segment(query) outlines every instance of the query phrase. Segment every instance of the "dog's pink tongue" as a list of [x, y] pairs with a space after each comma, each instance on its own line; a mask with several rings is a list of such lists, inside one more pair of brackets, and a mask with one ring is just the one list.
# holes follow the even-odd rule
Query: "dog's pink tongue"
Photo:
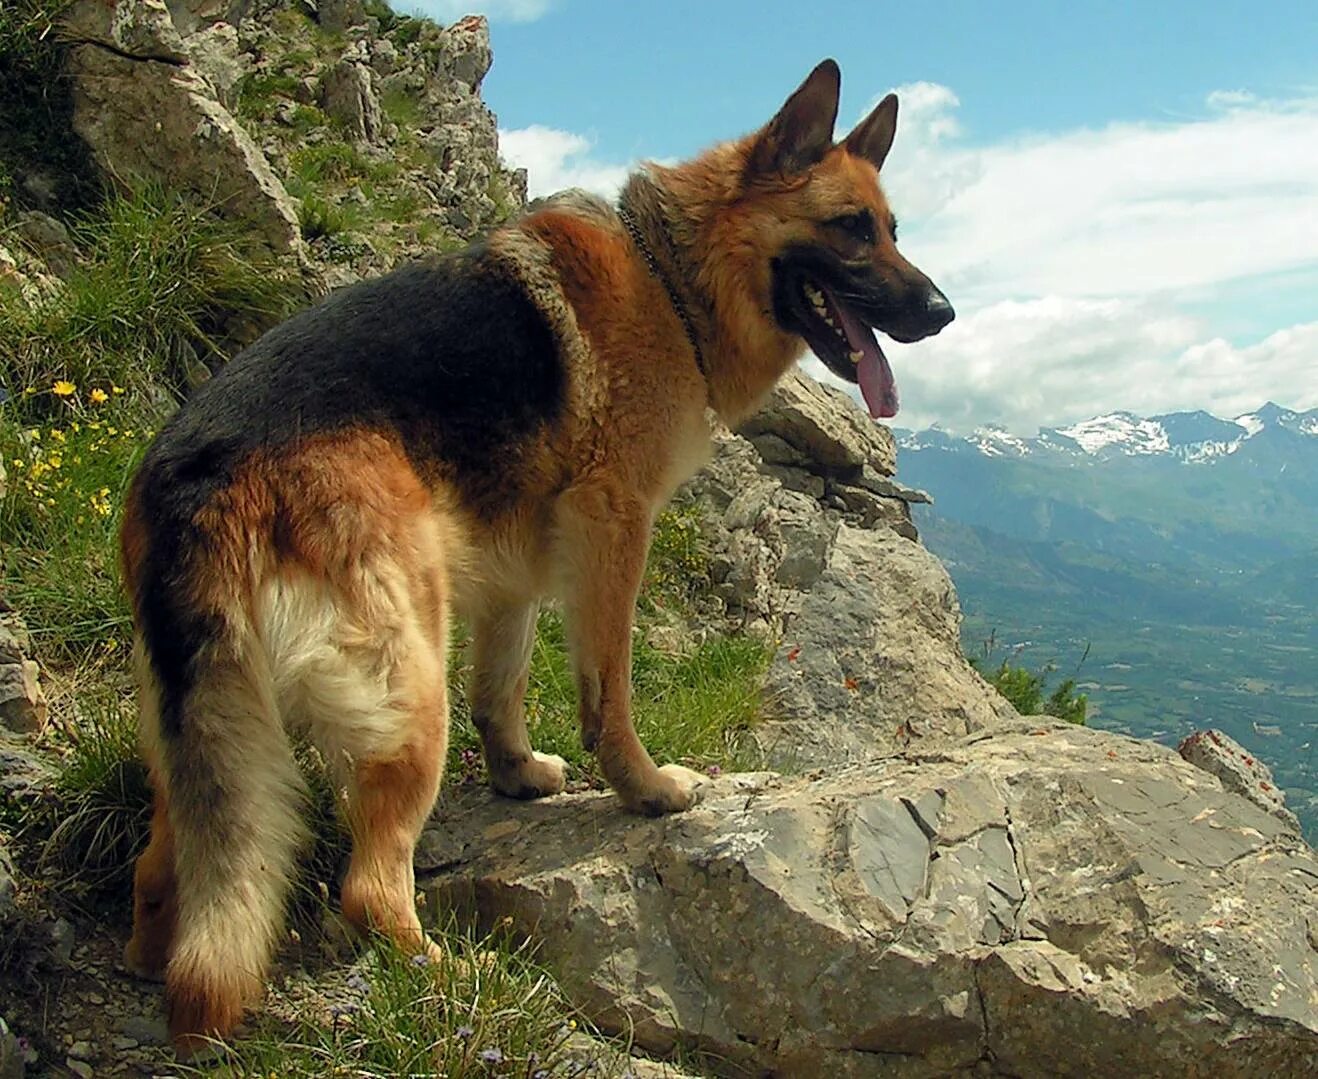
[[899, 407], [898, 394], [892, 370], [872, 330], [857, 319], [830, 295], [833, 308], [840, 317], [845, 334], [853, 352], [861, 352], [861, 358], [857, 363], [857, 372], [860, 389], [872, 418], [891, 418], [897, 415]]

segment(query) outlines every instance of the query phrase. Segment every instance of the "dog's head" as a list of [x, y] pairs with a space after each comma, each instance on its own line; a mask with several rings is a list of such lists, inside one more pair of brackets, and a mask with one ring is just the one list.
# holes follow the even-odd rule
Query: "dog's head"
[[889, 94], [839, 144], [832, 141], [841, 78], [836, 62], [823, 61], [791, 96], [772, 120], [744, 144], [748, 150], [740, 205], [756, 234], [756, 248], [769, 254], [767, 285], [773, 316], [780, 328], [802, 338], [833, 373], [859, 386], [873, 416], [890, 417], [897, 413], [897, 394], [892, 372], [873, 331], [877, 330], [900, 342], [916, 341], [941, 331], [955, 316], [951, 304], [929, 278], [901, 255], [896, 247], [896, 222], [879, 184], [879, 173], [894, 139], [898, 98]]

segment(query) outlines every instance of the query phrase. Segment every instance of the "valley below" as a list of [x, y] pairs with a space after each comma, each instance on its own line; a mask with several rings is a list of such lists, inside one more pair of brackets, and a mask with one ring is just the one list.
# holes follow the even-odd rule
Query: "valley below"
[[[1050, 670], [1050, 685], [1071, 677], [1089, 700], [1089, 725], [1173, 745], [1196, 729], [1221, 728], [1269, 766], [1312, 843], [1318, 836], [1318, 567], [1313, 494], [1318, 482], [1318, 425], [1314, 415], [1269, 407], [1238, 422], [1240, 437], [1235, 446], [1216, 426], [1217, 450], [1166, 437], [1165, 432], [1195, 428], [1186, 415], [1108, 424], [1118, 435], [1094, 445], [1067, 444], [1067, 432], [1042, 432], [1038, 440], [1022, 440], [991, 429], [961, 439], [936, 430], [902, 435], [901, 478], [930, 492], [935, 504], [916, 514], [923, 541], [943, 560], [955, 582], [964, 612], [963, 649], [987, 668], [1006, 660], [1032, 670]], [[1144, 436], [1137, 445], [1121, 436], [1133, 426]], [[1103, 418], [1078, 426], [1091, 434]]]

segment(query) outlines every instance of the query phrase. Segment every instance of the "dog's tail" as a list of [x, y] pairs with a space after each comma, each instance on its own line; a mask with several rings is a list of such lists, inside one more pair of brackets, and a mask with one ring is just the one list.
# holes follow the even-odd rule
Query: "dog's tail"
[[[143, 748], [155, 778], [159, 826], [170, 828], [174, 859], [172, 889], [178, 910], [172, 939], [157, 951], [170, 956], [165, 975], [170, 1032], [182, 1050], [196, 1049], [201, 1038], [227, 1036], [240, 1019], [244, 1005], [260, 996], [269, 960], [279, 934], [297, 850], [306, 835], [301, 811], [305, 788], [279, 714], [269, 659], [257, 640], [252, 613], [253, 553], [240, 536], [198, 533], [184, 485], [164, 482], [144, 467], [128, 496], [121, 536], [123, 568], [136, 617]], [[200, 573], [203, 549], [207, 571]]]

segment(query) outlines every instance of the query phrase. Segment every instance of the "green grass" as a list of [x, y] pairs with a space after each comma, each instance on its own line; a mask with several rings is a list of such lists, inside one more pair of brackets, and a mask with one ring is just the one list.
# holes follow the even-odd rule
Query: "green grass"
[[298, 77], [290, 73], [267, 74], [248, 73], [241, 78], [237, 86], [236, 111], [239, 118], [247, 120], [262, 120], [270, 118], [279, 100], [292, 100], [300, 84]]
[[153, 387], [181, 385], [180, 354], [196, 349], [225, 359], [232, 350], [225, 328], [236, 321], [276, 322], [302, 298], [290, 269], [246, 242], [241, 226], [216, 217], [206, 209], [150, 186], [108, 200], [98, 212], [78, 218], [71, 232], [84, 257], [63, 285], [34, 300], [12, 291], [0, 292], [0, 381], [11, 394], [10, 410], [25, 418], [59, 414], [60, 403], [49, 395], [56, 382], [67, 381], [83, 391], [115, 385], [144, 394]]
[[396, 174], [396, 167], [389, 162], [376, 162], [352, 144], [344, 142], [324, 142], [295, 150], [289, 157], [294, 176], [305, 183], [316, 184], [332, 181], [350, 181], [356, 179], [387, 179]]
[[[760, 717], [762, 684], [771, 657], [766, 647], [748, 638], [713, 636], [691, 647], [686, 654], [673, 655], [645, 643], [643, 626], [633, 637], [632, 718], [639, 736], [658, 763], [681, 762], [695, 768], [738, 768], [754, 764], [748, 733]], [[581, 746], [575, 687], [562, 619], [556, 610], [545, 610], [539, 618], [526, 695], [526, 712], [531, 741], [537, 750], [559, 754], [570, 764], [574, 778], [604, 786], [595, 761]], [[483, 773], [479, 738], [471, 724], [464, 698], [454, 697], [448, 776], [455, 780], [470, 780]]]
[[147, 406], [111, 389], [99, 405], [83, 390], [55, 399], [57, 412], [43, 424], [29, 424], [0, 407], [0, 451], [9, 474], [8, 491], [0, 503], [0, 590], [24, 614], [42, 660], [65, 668], [120, 662], [129, 650], [129, 618], [118, 576], [116, 526], [127, 485], [152, 431]]
[[34, 840], [42, 867], [54, 876], [66, 900], [113, 894], [126, 897], [131, 884], [133, 860], [145, 844], [150, 815], [150, 798], [146, 769], [137, 751], [136, 722], [127, 701], [110, 689], [89, 689], [79, 697], [77, 721], [60, 723], [57, 730], [46, 735], [47, 744], [56, 744], [63, 750], [55, 787], [31, 810], [24, 833], [41, 838]]
[[400, 137], [405, 138], [411, 133], [423, 116], [421, 105], [414, 93], [397, 88], [385, 91], [381, 98], [381, 108], [387, 119], [397, 125], [400, 131]]
[[361, 227], [365, 219], [360, 207], [350, 203], [337, 203], [314, 193], [308, 193], [300, 197], [298, 208], [298, 220], [303, 237], [308, 241], [326, 237], [332, 237]]
[[263, 1013], [254, 1032], [222, 1050], [218, 1065], [197, 1074], [305, 1079], [423, 1075], [461, 1077], [563, 1075], [569, 1059], [568, 1040], [577, 1026], [572, 1009], [550, 975], [536, 965], [526, 947], [518, 947], [497, 936], [482, 938], [450, 931], [434, 934], [446, 955], [441, 963], [423, 963], [381, 943], [371, 947], [338, 987], [318, 990], [319, 1006], [293, 1005], [291, 1021], [278, 1019], [278, 1002]]

